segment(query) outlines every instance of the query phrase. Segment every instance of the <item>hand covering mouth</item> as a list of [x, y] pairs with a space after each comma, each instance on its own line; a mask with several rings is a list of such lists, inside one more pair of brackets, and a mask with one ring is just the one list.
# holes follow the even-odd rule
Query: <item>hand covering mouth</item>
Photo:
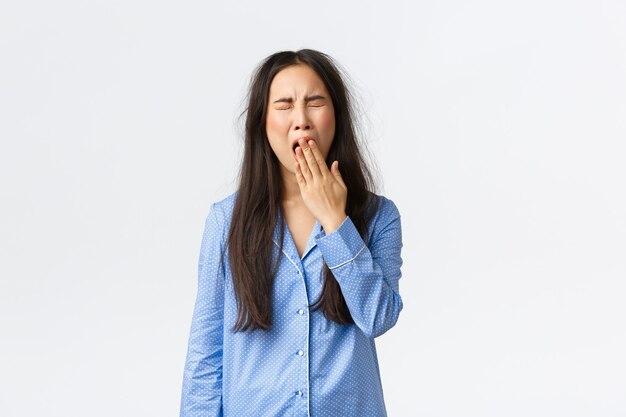
[[296, 147], [299, 146], [299, 140], [303, 138], [307, 141], [309, 140], [313, 140], [315, 139], [309, 136], [304, 136], [306, 137], [302, 137], [295, 139], [293, 143], [292, 144], [292, 151], [295, 152]]

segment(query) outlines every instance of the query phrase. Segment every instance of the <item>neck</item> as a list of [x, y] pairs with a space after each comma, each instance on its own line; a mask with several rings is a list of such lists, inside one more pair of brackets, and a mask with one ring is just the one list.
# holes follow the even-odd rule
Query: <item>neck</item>
[[291, 205], [299, 205], [303, 203], [299, 185], [298, 184], [296, 179], [295, 174], [291, 173], [285, 169], [283, 169], [282, 174], [283, 181], [282, 192], [282, 202]]

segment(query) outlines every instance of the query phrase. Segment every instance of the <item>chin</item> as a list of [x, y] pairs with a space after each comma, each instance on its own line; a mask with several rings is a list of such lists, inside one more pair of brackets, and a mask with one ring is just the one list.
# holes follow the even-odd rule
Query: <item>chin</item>
[[287, 171], [292, 174], [295, 174], [295, 167], [292, 165], [287, 166], [289, 165], [281, 164], [283, 165], [283, 169]]

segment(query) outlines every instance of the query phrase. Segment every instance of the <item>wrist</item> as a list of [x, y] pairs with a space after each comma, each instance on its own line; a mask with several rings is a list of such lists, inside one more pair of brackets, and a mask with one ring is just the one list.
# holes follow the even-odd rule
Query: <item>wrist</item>
[[334, 216], [333, 218], [322, 222], [321, 223], [323, 227], [325, 232], [327, 235], [337, 230], [343, 223], [346, 220], [347, 216], [344, 212], [340, 215]]

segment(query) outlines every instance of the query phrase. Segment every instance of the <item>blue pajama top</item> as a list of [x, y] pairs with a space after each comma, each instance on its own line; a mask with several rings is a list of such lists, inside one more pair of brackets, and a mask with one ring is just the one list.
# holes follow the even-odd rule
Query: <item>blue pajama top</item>
[[[327, 234], [317, 220], [301, 259], [284, 218], [278, 217], [284, 226], [283, 253], [273, 288], [272, 329], [233, 333], [232, 328], [237, 318], [237, 308], [227, 252], [222, 263], [219, 256], [225, 246], [237, 191], [222, 200], [213, 203], [206, 218], [198, 265], [198, 288], [191, 326], [183, 379], [180, 417], [385, 417], [386, 412], [375, 344], [375, 339], [395, 325], [403, 305], [399, 290], [402, 260], [401, 256], [402, 240], [400, 215], [395, 203], [383, 196], [375, 195], [380, 201], [379, 209], [370, 221], [366, 245], [349, 216], [334, 232]], [[309, 307], [318, 299], [323, 287], [322, 260], [329, 266], [340, 287], [354, 323], [342, 325], [325, 318], [321, 310], [310, 311]], [[274, 256], [278, 259], [280, 227], [278, 221], [274, 231]]]

